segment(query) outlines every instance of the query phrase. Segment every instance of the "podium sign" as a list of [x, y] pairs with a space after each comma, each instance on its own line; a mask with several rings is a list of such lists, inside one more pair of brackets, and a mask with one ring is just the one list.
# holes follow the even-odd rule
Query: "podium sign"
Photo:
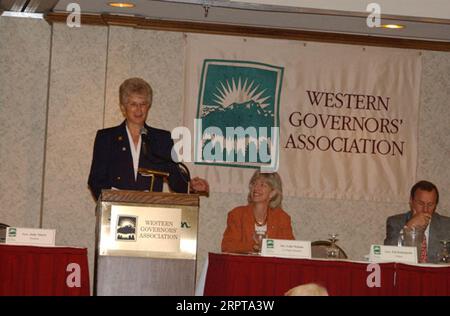
[[197, 244], [196, 240], [197, 230], [197, 208], [188, 206], [173, 206], [152, 204], [154, 205], [102, 202], [102, 208], [99, 247], [99, 255], [163, 258], [174, 258], [195, 259]]
[[95, 285], [95, 295], [193, 295], [195, 288], [195, 279], [197, 244], [199, 195], [131, 191], [103, 190], [97, 206], [96, 262]]
[[[127, 206], [113, 205], [111, 208], [111, 216], [109, 238], [105, 238], [105, 248], [109, 246], [111, 248], [115, 247], [117, 250], [148, 251], [178, 252], [180, 248], [181, 209]], [[102, 248], [102, 241], [100, 245]]]

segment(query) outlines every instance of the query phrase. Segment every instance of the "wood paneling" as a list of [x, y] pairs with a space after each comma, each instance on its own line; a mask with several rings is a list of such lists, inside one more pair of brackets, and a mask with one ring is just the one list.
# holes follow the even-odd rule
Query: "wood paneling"
[[[450, 51], [450, 42], [445, 42], [382, 37], [322, 32], [305, 31], [273, 28], [254, 27], [231, 25], [207, 23], [174, 21], [148, 19], [143, 17], [134, 17], [105, 14], [106, 15], [82, 15], [81, 19], [81, 23], [99, 25], [113, 25], [128, 26], [136, 28], [183, 32], [214, 34], [244, 36], [284, 39], [319, 42], [386, 47], [443, 51]], [[67, 13], [51, 13], [46, 16], [46, 20], [50, 23], [66, 22], [67, 17]]]
[[101, 198], [103, 202], [123, 202], [151, 204], [174, 205], [199, 206], [199, 196], [196, 194], [166, 193], [162, 192], [146, 192], [126, 190], [103, 190], [102, 193], [102, 198]]

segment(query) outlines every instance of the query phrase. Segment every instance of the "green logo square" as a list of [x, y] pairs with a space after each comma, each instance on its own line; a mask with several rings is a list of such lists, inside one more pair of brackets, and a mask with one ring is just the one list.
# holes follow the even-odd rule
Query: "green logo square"
[[374, 244], [373, 249], [375, 255], [380, 255], [381, 253], [381, 247], [379, 245], [375, 245]]
[[[201, 151], [196, 150], [195, 164], [223, 165], [234, 167], [244, 167], [257, 168], [264, 164], [271, 164], [272, 157], [268, 157], [265, 151], [261, 153], [261, 148], [267, 149], [268, 155], [271, 156], [270, 151], [277, 150], [278, 146], [271, 148], [274, 128], [279, 128], [279, 105], [284, 68], [266, 64], [250, 61], [205, 59], [203, 65], [196, 118], [201, 120], [201, 127], [196, 131], [197, 145]], [[197, 156], [199, 151], [201, 156]]]
[[16, 233], [16, 228], [14, 228], [10, 227], [8, 230], [8, 237], [16, 237], [17, 231]]

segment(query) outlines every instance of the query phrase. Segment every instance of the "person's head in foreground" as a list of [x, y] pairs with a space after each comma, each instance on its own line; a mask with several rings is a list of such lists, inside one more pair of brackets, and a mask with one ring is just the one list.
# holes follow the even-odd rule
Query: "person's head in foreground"
[[287, 296], [329, 296], [327, 290], [323, 287], [317, 284], [313, 283], [308, 283], [310, 284], [305, 284], [297, 286], [287, 291], [284, 295]]

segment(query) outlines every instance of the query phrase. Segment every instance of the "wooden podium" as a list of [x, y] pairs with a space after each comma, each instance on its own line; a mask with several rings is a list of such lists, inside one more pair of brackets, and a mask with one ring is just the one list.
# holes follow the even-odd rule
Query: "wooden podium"
[[94, 278], [94, 295], [166, 295], [187, 296], [194, 295], [195, 289], [199, 196], [194, 194], [163, 193], [131, 191], [103, 190], [97, 206], [95, 273]]

